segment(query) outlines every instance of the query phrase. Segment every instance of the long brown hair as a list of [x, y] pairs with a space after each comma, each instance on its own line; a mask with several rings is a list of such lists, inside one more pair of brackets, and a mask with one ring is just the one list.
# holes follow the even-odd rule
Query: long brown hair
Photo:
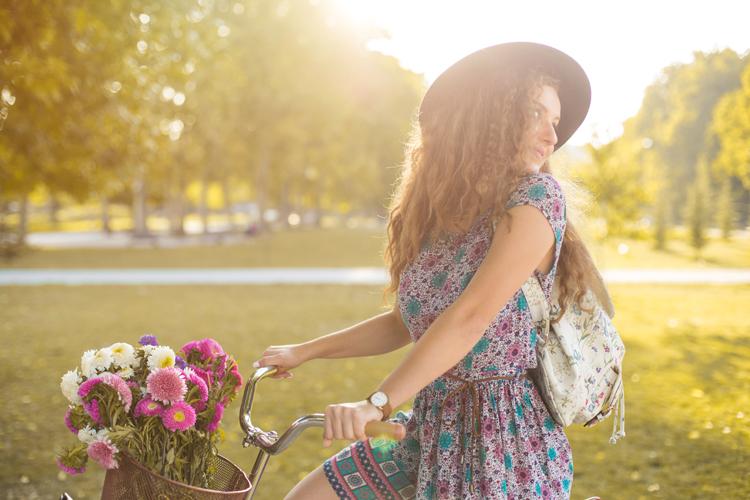
[[[433, 106], [429, 115], [421, 117], [420, 123], [415, 123], [407, 149], [407, 154], [391, 205], [387, 229], [388, 241], [384, 256], [391, 280], [384, 292], [386, 301], [397, 292], [401, 276], [406, 266], [413, 261], [426, 241], [436, 242], [449, 223], [453, 225], [466, 217], [479, 218], [484, 207], [491, 206], [490, 222], [511, 215], [506, 213], [506, 202], [522, 178], [527, 175], [523, 154], [530, 147], [528, 130], [534, 123], [537, 97], [542, 86], [549, 85], [557, 90], [558, 82], [544, 73], [542, 68], [529, 69], [512, 66], [506, 66], [483, 80], [473, 91]], [[564, 305], [572, 297], [580, 304], [587, 287], [594, 284], [596, 269], [589, 253], [569, 217], [564, 237], [555, 279], [560, 304]], [[550, 173], [549, 163], [545, 162], [540, 171]], [[569, 216], [574, 207], [568, 207]]]

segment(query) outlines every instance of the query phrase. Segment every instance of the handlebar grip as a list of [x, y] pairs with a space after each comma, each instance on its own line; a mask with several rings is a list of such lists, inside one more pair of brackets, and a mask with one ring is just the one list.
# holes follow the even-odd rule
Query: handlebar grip
[[406, 430], [403, 425], [390, 422], [378, 421], [369, 421], [365, 427], [365, 432], [368, 437], [384, 437], [388, 439], [399, 441], [405, 438]]

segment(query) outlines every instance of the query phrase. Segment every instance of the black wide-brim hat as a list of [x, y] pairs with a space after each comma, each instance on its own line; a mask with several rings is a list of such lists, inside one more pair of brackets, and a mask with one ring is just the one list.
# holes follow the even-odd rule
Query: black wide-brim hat
[[547, 73], [559, 81], [558, 95], [561, 105], [561, 115], [557, 130], [558, 141], [555, 146], [555, 151], [566, 143], [580, 126], [588, 113], [591, 100], [591, 88], [589, 80], [583, 69], [572, 57], [557, 49], [541, 44], [529, 42], [511, 42], [488, 47], [475, 52], [458, 61], [441, 74], [428, 89], [422, 101], [419, 112], [419, 120], [422, 124], [423, 117], [445, 100], [460, 98], [460, 95], [475, 90], [477, 83], [501, 67], [512, 64], [531, 68], [539, 66]]

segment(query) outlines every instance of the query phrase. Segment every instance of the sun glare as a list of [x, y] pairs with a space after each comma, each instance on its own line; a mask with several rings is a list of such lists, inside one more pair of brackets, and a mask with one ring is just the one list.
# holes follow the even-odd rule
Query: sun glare
[[377, 12], [375, 7], [376, 3], [371, 1], [363, 0], [337, 0], [341, 6], [354, 21], [364, 21], [376, 17]]

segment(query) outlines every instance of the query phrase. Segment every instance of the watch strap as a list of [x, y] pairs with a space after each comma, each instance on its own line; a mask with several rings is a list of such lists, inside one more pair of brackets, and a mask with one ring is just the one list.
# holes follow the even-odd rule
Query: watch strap
[[375, 393], [381, 391], [376, 391], [371, 394], [367, 399], [368, 403], [369, 402], [381, 410], [383, 414], [381, 421], [385, 421], [389, 418], [392, 411], [391, 405], [389, 400], [384, 406], [379, 406], [372, 402], [372, 397]]

